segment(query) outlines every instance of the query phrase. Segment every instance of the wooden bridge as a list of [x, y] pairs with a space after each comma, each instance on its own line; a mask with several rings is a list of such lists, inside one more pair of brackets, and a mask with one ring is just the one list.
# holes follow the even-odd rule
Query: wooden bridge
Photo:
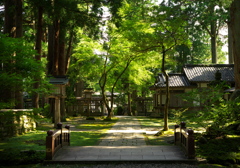
[[175, 134], [174, 132], [175, 145], [169, 146], [154, 146], [146, 145], [143, 134], [147, 133], [146, 130], [142, 130], [137, 120], [131, 119], [132, 117], [122, 116], [119, 120], [109, 131], [107, 136], [102, 141], [99, 146], [70, 146], [70, 127], [66, 125], [64, 129], [61, 124], [58, 125], [58, 129], [54, 131], [48, 131], [46, 139], [46, 162], [91, 162], [116, 161], [146, 162], [150, 161], [161, 162], [167, 162], [172, 163], [176, 162], [187, 163], [196, 163], [195, 155], [193, 131], [185, 128], [185, 123], [181, 123], [180, 126], [175, 126]]

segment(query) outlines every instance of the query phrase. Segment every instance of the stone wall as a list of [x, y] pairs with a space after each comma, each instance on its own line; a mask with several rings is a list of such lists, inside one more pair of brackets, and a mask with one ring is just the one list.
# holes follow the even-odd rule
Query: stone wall
[[35, 129], [36, 127], [36, 123], [34, 120], [34, 115], [32, 109], [1, 109], [0, 112], [0, 138], [2, 139], [8, 137], [19, 135], [23, 134]]

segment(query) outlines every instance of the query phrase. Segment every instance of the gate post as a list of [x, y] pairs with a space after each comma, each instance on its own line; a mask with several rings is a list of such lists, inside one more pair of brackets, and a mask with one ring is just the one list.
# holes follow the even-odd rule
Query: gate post
[[194, 159], [195, 157], [195, 148], [194, 143], [195, 145], [194, 140], [194, 131], [191, 129], [190, 129], [186, 132], [188, 133], [187, 146], [187, 154], [189, 159]]
[[174, 140], [175, 144], [176, 145], [180, 145], [180, 130], [179, 125], [175, 125], [174, 134], [175, 142]]
[[51, 130], [50, 130], [47, 132], [48, 136], [46, 138], [46, 159], [48, 160], [52, 160], [52, 159], [54, 152], [54, 144], [53, 146], [54, 142], [54, 139], [52, 135], [53, 135], [53, 131]]

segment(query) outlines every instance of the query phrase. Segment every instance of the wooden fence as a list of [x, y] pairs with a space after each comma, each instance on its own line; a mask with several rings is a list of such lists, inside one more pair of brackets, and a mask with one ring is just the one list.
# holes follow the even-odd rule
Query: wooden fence
[[62, 128], [62, 124], [60, 123], [56, 126], [58, 126], [58, 129], [54, 131], [51, 130], [47, 131], [46, 142], [46, 160], [52, 160], [57, 151], [63, 147], [64, 146], [69, 146], [70, 144], [70, 126], [66, 125], [65, 128]]
[[174, 133], [175, 139], [175, 145], [179, 145], [183, 148], [185, 152], [187, 157], [190, 159], [194, 159], [195, 157], [195, 144], [194, 131], [192, 129], [188, 129], [186, 128], [186, 124], [185, 122], [181, 122], [180, 125], [175, 125]]

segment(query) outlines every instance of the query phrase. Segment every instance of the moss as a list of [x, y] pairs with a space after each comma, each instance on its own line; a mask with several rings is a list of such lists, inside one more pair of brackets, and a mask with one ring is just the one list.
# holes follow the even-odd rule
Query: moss
[[111, 117], [107, 117], [103, 120], [106, 121], [112, 121], [112, 118]]
[[93, 117], [87, 117], [86, 120], [95, 120], [95, 118]]

